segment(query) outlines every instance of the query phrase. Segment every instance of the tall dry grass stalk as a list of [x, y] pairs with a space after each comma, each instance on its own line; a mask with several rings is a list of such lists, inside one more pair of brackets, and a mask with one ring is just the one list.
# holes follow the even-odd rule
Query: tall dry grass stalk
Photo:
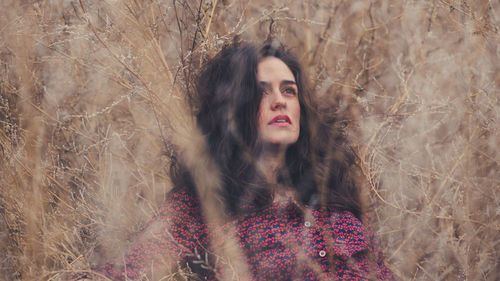
[[[184, 99], [203, 60], [212, 55], [236, 35], [258, 42], [272, 35], [293, 48], [308, 70], [323, 104], [351, 116], [344, 122], [359, 155], [375, 225], [390, 268], [402, 280], [498, 280], [500, 276], [500, 141], [498, 128], [500, 123], [500, 51], [499, 46], [500, 2], [487, 0], [389, 1], [385, 0], [329, 1], [250, 1], [136, 0], [74, 1], [70, 0], [30, 1], [3, 0], [0, 4], [0, 144], [0, 278], [6, 280], [56, 280], [116, 257], [131, 244], [143, 225], [157, 210], [171, 186], [168, 174], [168, 165], [173, 151], [183, 154], [207, 193], [217, 184], [208, 163]], [[210, 200], [203, 208], [212, 211]]]

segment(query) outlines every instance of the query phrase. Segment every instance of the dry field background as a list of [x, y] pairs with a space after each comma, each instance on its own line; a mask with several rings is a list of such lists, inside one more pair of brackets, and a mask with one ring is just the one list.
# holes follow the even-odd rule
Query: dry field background
[[200, 64], [235, 36], [260, 43], [271, 34], [292, 48], [306, 67], [322, 103], [350, 116], [345, 123], [361, 159], [370, 211], [389, 266], [400, 280], [500, 280], [500, 274], [500, 100], [500, 0], [463, 1], [313, 0], [305, 1], [161, 0], [55, 0], [35, 1], [1, 0], [0, 9], [0, 280], [55, 280], [117, 256], [132, 242], [144, 223], [153, 215], [171, 186], [168, 176], [168, 163], [174, 147], [196, 157], [197, 148], [186, 138], [191, 122], [183, 98]]

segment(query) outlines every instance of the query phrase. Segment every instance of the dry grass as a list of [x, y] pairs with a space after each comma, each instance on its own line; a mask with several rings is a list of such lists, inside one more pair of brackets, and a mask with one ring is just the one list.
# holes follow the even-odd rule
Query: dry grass
[[337, 106], [354, 118], [346, 122], [361, 158], [376, 228], [389, 265], [401, 280], [498, 280], [500, 276], [500, 139], [498, 129], [500, 122], [500, 2], [491, 0], [473, 1], [392, 1], [382, 0], [336, 1], [314, 0], [289, 4], [284, 1], [179, 0], [169, 1], [106, 0], [102, 1], [41, 0], [37, 1], [3, 0], [0, 5], [0, 191], [0, 280], [60, 279], [65, 273], [78, 271], [116, 256], [131, 243], [143, 224], [154, 214], [171, 185], [168, 176], [169, 156], [175, 147], [191, 157], [200, 156], [196, 138], [189, 138], [192, 121], [183, 103], [183, 96], [204, 57], [212, 55], [226, 42], [236, 35], [258, 42], [272, 34], [294, 48], [308, 70], [324, 103]]

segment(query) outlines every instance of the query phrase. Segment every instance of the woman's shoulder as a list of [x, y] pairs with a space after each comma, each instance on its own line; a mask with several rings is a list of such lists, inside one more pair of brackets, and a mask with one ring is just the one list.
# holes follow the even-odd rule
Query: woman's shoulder
[[200, 203], [198, 197], [192, 192], [186, 189], [182, 188], [183, 189], [175, 189], [171, 191], [167, 194], [166, 200], [159, 206], [157, 215], [154, 217], [169, 216], [200, 216], [201, 212]]
[[176, 189], [167, 194], [165, 201], [160, 204], [156, 213], [146, 224], [144, 228], [146, 229], [151, 227], [155, 228], [155, 224], [171, 231], [180, 233], [187, 229], [197, 232], [203, 232], [205, 225], [199, 201], [196, 195], [184, 189]]
[[145, 225], [145, 230], [154, 233], [159, 236], [163, 236], [165, 240], [173, 238], [178, 245], [182, 245], [183, 250], [180, 252], [185, 252], [185, 249], [192, 250], [200, 243], [206, 243], [205, 239], [207, 235], [207, 230], [197, 196], [184, 189], [178, 189], [170, 192], [167, 196], [166, 200], [160, 205], [157, 214]]

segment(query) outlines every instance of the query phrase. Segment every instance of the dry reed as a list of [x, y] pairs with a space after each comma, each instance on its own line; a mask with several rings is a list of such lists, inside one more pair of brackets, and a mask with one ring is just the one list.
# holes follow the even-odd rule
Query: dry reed
[[[400, 280], [498, 280], [500, 276], [500, 139], [498, 129], [500, 122], [500, 51], [499, 47], [500, 3], [496, 1], [449, 0], [417, 1], [360, 0], [352, 1], [273, 1], [115, 0], [95, 1], [51, 0], [29, 1], [3, 0], [0, 4], [0, 164], [0, 280], [58, 280], [117, 256], [132, 243], [143, 225], [157, 210], [171, 186], [168, 171], [169, 158], [174, 150], [184, 153], [202, 183], [211, 172], [193, 160], [204, 155], [183, 99], [201, 63], [235, 35], [258, 42], [271, 34], [292, 47], [306, 67], [323, 102], [350, 117], [344, 122], [361, 160], [372, 217], [389, 266]], [[206, 188], [217, 183], [208, 181]]]

